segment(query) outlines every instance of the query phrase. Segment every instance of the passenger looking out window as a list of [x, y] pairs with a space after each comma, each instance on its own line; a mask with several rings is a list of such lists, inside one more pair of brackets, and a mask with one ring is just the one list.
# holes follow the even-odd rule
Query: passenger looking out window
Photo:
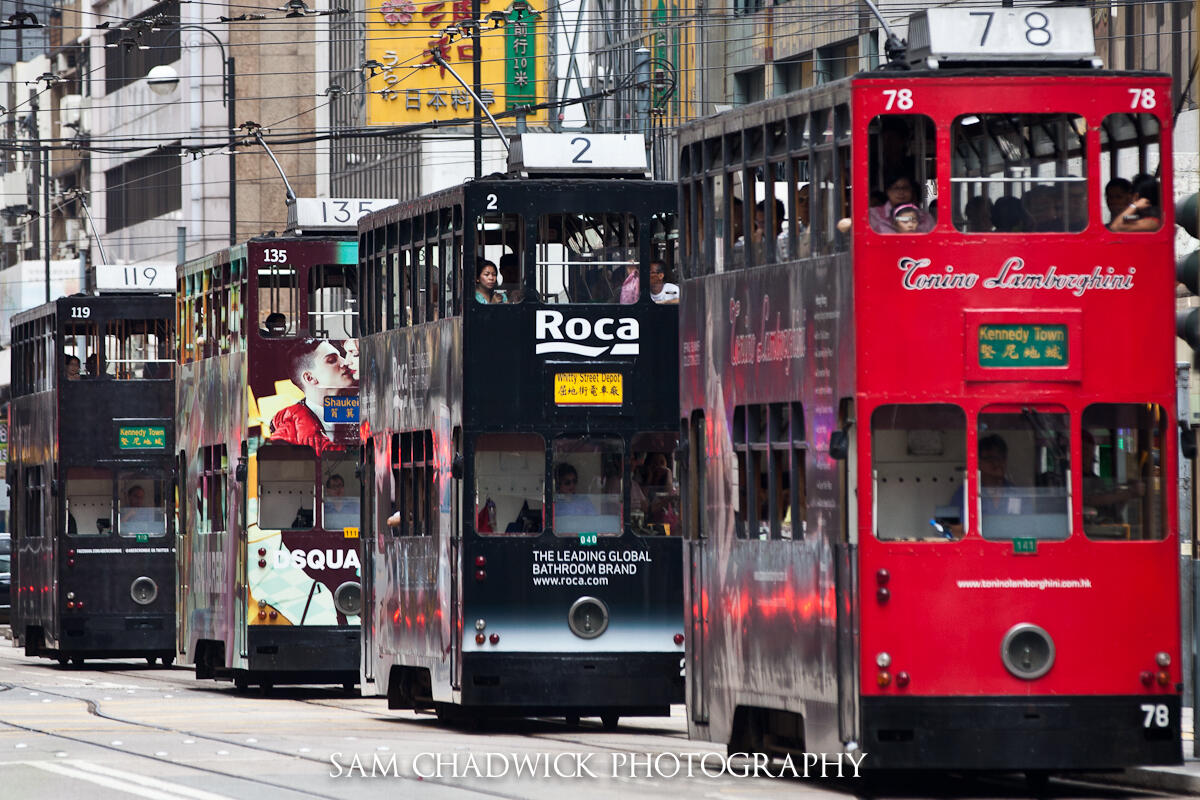
[[1162, 225], [1162, 211], [1160, 203], [1160, 193], [1158, 181], [1150, 175], [1137, 176], [1133, 183], [1133, 199], [1122, 212], [1115, 216], [1110, 226], [1111, 230], [1119, 232], [1146, 232], [1159, 230]]
[[497, 289], [498, 277], [498, 271], [496, 265], [490, 261], [486, 260], [478, 262], [476, 269], [476, 279], [475, 298], [478, 303], [485, 304], [505, 303], [505, 293]]
[[893, 211], [892, 222], [893, 226], [898, 233], [913, 233], [918, 232], [918, 228], [920, 223], [917, 206], [910, 204], [906, 204], [898, 207]]
[[80, 379], [81, 363], [79, 358], [72, 355], [65, 356], [66, 374], [67, 381], [75, 381]]
[[652, 301], [657, 304], [679, 304], [680, 290], [678, 284], [667, 282], [666, 267], [665, 263], [659, 259], [650, 262], [649, 282]]
[[964, 209], [965, 230], [969, 232], [990, 232], [993, 228], [992, 216], [994, 207], [991, 200], [985, 195], [976, 195], [968, 200]]
[[1109, 181], [1105, 188], [1105, 202], [1110, 214], [1110, 225], [1126, 212], [1128, 207], [1132, 204], [1134, 199], [1132, 182], [1124, 178], [1116, 177]]
[[920, 193], [910, 176], [902, 174], [890, 177], [885, 185], [886, 200], [883, 205], [870, 207], [869, 216], [872, 229], [881, 233], [894, 233], [898, 232], [892, 221], [892, 217], [896, 208], [905, 205], [912, 205], [917, 208], [918, 223], [916, 232], [924, 233], [933, 229], [935, 221], [931, 215], [919, 208], [921, 200]]

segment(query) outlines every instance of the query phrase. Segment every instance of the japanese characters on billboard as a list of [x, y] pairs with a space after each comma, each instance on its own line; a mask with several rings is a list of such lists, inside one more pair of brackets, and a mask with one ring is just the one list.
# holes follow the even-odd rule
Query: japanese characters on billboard
[[[446, 35], [446, 29], [471, 20], [471, 0], [384, 0], [368, 7], [366, 58], [379, 64], [367, 80], [367, 124], [388, 126], [472, 118], [474, 111], [472, 97], [446, 68], [436, 63], [433, 50], [470, 86], [472, 82], [475, 39], [467, 35]], [[492, 115], [546, 99], [547, 17], [532, 9], [511, 9], [495, 0], [481, 0], [481, 23], [480, 47], [482, 104]], [[497, 28], [488, 19], [489, 13], [502, 11], [506, 19]], [[544, 110], [526, 115], [531, 122], [544, 120]]]

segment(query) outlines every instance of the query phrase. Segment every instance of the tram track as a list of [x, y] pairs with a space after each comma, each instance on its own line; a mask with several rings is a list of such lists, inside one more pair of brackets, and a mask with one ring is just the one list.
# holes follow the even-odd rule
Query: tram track
[[[215, 743], [228, 747], [254, 751], [295, 760], [328, 766], [329, 759], [279, 749], [255, 743], [168, 726], [128, 719], [105, 712], [101, 707], [101, 702], [61, 692], [3, 680], [0, 684], [0, 692], [21, 690], [84, 704], [89, 714], [100, 719], [131, 727], [172, 734]], [[220, 769], [202, 766], [152, 754], [141, 753], [119, 746], [34, 726], [22, 724], [0, 719], [0, 724], [12, 729], [97, 748], [126, 756], [221, 777], [324, 800], [338, 800], [338, 796], [313, 791]], [[504, 792], [471, 787], [435, 779], [404, 775], [397, 773], [396, 777], [412, 786], [437, 785], [460, 792], [469, 792], [475, 796], [507, 800], [519, 800], [521, 796]]]

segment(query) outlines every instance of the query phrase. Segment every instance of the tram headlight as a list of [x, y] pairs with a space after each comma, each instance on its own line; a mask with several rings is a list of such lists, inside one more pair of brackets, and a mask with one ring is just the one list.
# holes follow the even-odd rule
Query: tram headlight
[[348, 581], [338, 586], [334, 593], [334, 601], [336, 609], [346, 616], [356, 616], [360, 614], [362, 609], [362, 598], [361, 585], [356, 581]]
[[884, 669], [888, 668], [891, 664], [891, 656], [886, 652], [881, 652], [877, 654], [876, 661], [877, 667]]
[[1166, 668], [1170, 666], [1171, 662], [1171, 658], [1169, 654], [1165, 652], [1160, 652], [1156, 654], [1156, 663], [1159, 667]]
[[1001, 658], [1006, 669], [1016, 677], [1026, 680], [1032, 680], [1042, 677], [1052, 668], [1055, 658], [1055, 646], [1049, 634], [1042, 627], [1029, 623], [1021, 623], [1012, 627], [1003, 638], [1001, 646]]
[[154, 602], [158, 596], [158, 585], [153, 579], [147, 576], [140, 576], [133, 581], [131, 585], [130, 592], [132, 599], [139, 605], [148, 605]]
[[483, 631], [486, 627], [486, 621], [481, 618], [476, 620], [475, 627], [477, 631]]
[[605, 603], [597, 598], [585, 596], [578, 599], [572, 604], [568, 614], [568, 624], [572, 632], [581, 638], [588, 639], [596, 638], [605, 632], [609, 623], [609, 612]]

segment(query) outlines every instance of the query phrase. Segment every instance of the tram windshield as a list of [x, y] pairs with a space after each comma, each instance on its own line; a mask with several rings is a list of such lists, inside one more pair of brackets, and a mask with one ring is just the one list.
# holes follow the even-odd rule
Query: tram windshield
[[478, 435], [475, 444], [475, 497], [476, 531], [481, 534], [536, 535], [542, 531], [545, 463], [545, 441], [539, 434], [520, 434], [496, 433]]
[[141, 473], [121, 473], [118, 484], [118, 532], [121, 536], [134, 537], [144, 535], [159, 536], [166, 534], [165, 491], [166, 481], [161, 478]]
[[1164, 410], [1155, 404], [1094, 404], [1085, 408], [1082, 419], [1081, 442], [1082, 454], [1081, 473], [1083, 523], [1084, 533], [1089, 539], [1123, 541], [1130, 540], [1161, 540], [1166, 536], [1162, 474], [1161, 447], [1166, 435]]
[[327, 530], [341, 530], [347, 527], [358, 527], [360, 520], [360, 481], [355, 475], [356, 451], [349, 451], [342, 457], [331, 457], [327, 453], [322, 459], [322, 527]]
[[964, 496], [966, 461], [966, 415], [960, 407], [944, 404], [883, 405], [873, 412], [871, 419], [874, 518], [877, 537], [884, 540], [929, 540], [962, 538], [966, 516]]
[[555, 438], [553, 450], [554, 502], [554, 530], [557, 535], [574, 535], [582, 533], [595, 533], [599, 535], [620, 535], [622, 531], [624, 484], [624, 442], [619, 438], [580, 436]]
[[113, 475], [111, 470], [92, 467], [71, 467], [66, 470], [64, 486], [66, 501], [65, 533], [74, 536], [100, 536], [112, 532], [113, 506]]
[[1065, 411], [1004, 407], [984, 410], [978, 417], [978, 506], [981, 517], [981, 532], [985, 539], [1034, 538], [1048, 540], [1066, 539], [1070, 532], [1069, 463], [1069, 417]]
[[259, 480], [258, 515], [259, 527], [264, 530], [285, 530], [310, 529], [314, 527], [314, 491], [316, 476], [314, 453], [309, 447], [281, 445], [270, 445], [259, 449], [257, 459]]

